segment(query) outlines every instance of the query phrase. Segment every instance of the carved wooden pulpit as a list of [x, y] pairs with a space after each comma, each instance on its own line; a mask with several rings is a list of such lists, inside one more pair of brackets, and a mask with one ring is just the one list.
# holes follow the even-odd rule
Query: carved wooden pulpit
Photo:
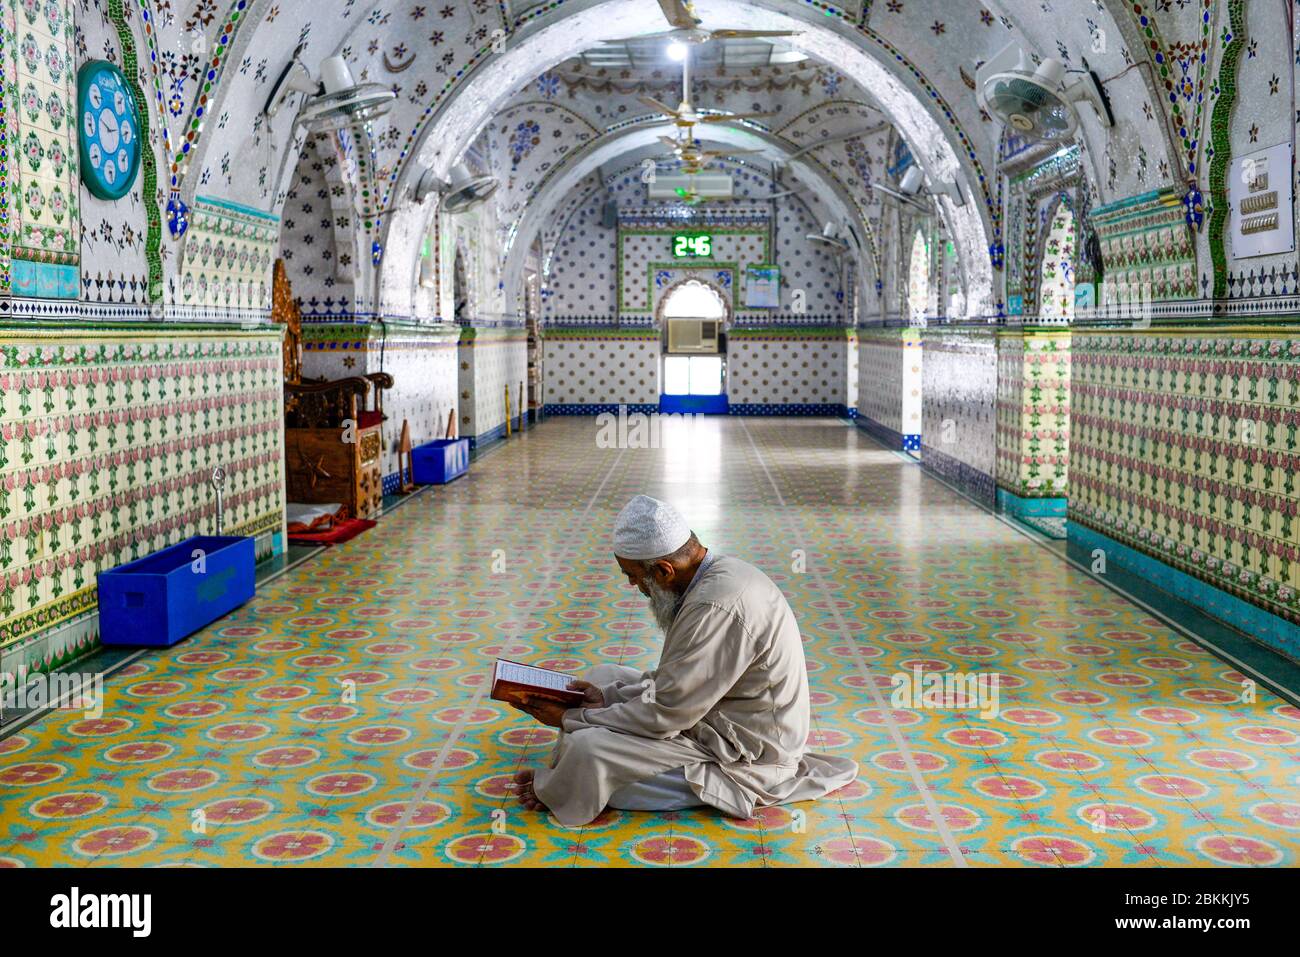
[[292, 295], [282, 260], [276, 260], [273, 277], [273, 320], [287, 326], [284, 345], [285, 462], [287, 500], [298, 503], [342, 503], [350, 517], [371, 518], [382, 508], [383, 391], [394, 386], [391, 374], [375, 373], [329, 381], [302, 379], [302, 344], [300, 312]]

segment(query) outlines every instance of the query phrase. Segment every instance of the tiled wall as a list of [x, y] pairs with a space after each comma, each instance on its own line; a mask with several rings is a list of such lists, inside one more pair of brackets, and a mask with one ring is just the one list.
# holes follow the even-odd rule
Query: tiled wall
[[49, 0], [45, 3], [7, 4], [0, 26], [0, 57], [4, 64], [3, 118], [0, 142], [4, 154], [1, 199], [4, 221], [0, 231], [0, 292], [42, 298], [77, 299], [80, 289], [80, 221], [74, 31], [71, 0]]
[[600, 329], [575, 329], [549, 328], [544, 330], [545, 403], [549, 412], [565, 406], [626, 405], [657, 405], [660, 393], [659, 381], [661, 346], [658, 330], [648, 327], [618, 329], [613, 327]]
[[997, 364], [996, 339], [993, 327], [929, 327], [923, 333], [923, 374], [922, 453], [924, 466], [990, 504], [994, 501], [996, 447], [995, 416], [997, 393]]
[[384, 447], [383, 470], [386, 491], [391, 492], [398, 482], [398, 448], [403, 420], [408, 422], [413, 446], [445, 436], [449, 413], [457, 409], [457, 344], [461, 329], [447, 324], [425, 326], [391, 320], [380, 323], [345, 321], [317, 321], [303, 324], [304, 353], [304, 377], [335, 379], [382, 371], [393, 375], [394, 387], [383, 394], [384, 408], [387, 418], [383, 428]]
[[857, 379], [857, 357], [856, 340], [852, 329], [831, 327], [734, 328], [729, 332], [726, 362], [728, 402], [734, 411], [793, 414], [806, 411], [846, 413], [848, 407], [856, 405]]
[[1295, 326], [1156, 329], [1145, 330], [1075, 329], [1069, 515], [1071, 526], [1083, 525], [1289, 623], [1289, 630], [1256, 615], [1234, 623], [1300, 657], [1300, 545], [1300, 455], [1296, 448], [1300, 419], [1300, 343]]
[[1023, 498], [1063, 498], [1068, 489], [1071, 336], [1068, 329], [1006, 329], [998, 334], [996, 479], [999, 487]]
[[505, 389], [509, 387], [509, 417], [512, 429], [518, 427], [521, 383], [526, 390], [527, 370], [527, 349], [526, 332], [521, 328], [487, 328], [463, 327], [458, 346], [460, 435], [471, 439], [474, 445], [504, 435], [507, 416]]
[[279, 330], [223, 331], [177, 325], [165, 328], [47, 327], [29, 320], [0, 330], [0, 621], [0, 649], [6, 670], [45, 668], [82, 652], [96, 639], [95, 574], [194, 535], [215, 533], [215, 496], [209, 482], [214, 466], [226, 469], [224, 532], [256, 536], [259, 558], [283, 547], [282, 373]]
[[858, 383], [856, 408], [858, 424], [872, 432], [895, 448], [920, 451], [922, 392], [922, 356], [921, 331], [916, 328], [861, 327], [857, 331], [857, 359]]

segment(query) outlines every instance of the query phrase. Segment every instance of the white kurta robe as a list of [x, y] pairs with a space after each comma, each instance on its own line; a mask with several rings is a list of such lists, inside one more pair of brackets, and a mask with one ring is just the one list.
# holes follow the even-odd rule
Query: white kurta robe
[[855, 780], [858, 765], [847, 758], [824, 756], [805, 750], [811, 722], [808, 683], [801, 638], [794, 616], [780, 590], [761, 571], [740, 560], [720, 555], [698, 570], [667, 633], [659, 665], [636, 682], [617, 681], [602, 688], [606, 707], [568, 709], [550, 767], [536, 772], [534, 792], [564, 826], [578, 826], [593, 820], [605, 807], [611, 794], [620, 787], [681, 766], [691, 787], [704, 802], [736, 817], [749, 818], [757, 807], [814, 799]]

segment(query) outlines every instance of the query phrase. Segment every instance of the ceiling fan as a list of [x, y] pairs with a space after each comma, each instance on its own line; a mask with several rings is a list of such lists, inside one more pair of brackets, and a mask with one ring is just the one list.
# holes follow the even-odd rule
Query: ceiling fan
[[747, 149], [703, 150], [698, 140], [691, 138], [676, 139], [669, 137], [660, 137], [660, 140], [672, 150], [675, 156], [683, 165], [683, 171], [687, 173], [697, 173], [717, 159], [728, 156], [760, 153], [759, 150]]
[[733, 29], [706, 30], [700, 27], [702, 21], [695, 14], [691, 0], [657, 0], [665, 17], [673, 29], [653, 34], [619, 40], [605, 41], [612, 43], [623, 43], [639, 40], [659, 38], [669, 38], [688, 45], [700, 45], [713, 39], [740, 38], [785, 37], [798, 35], [798, 32]]
[[638, 98], [640, 102], [653, 110], [671, 118], [674, 124], [685, 131], [683, 139], [690, 140], [690, 128], [699, 123], [723, 123], [743, 119], [766, 117], [775, 114], [764, 112], [717, 114], [700, 114], [691, 103], [690, 72], [690, 59], [689, 54], [682, 59], [682, 99], [677, 109], [673, 109], [653, 97], [643, 96]]

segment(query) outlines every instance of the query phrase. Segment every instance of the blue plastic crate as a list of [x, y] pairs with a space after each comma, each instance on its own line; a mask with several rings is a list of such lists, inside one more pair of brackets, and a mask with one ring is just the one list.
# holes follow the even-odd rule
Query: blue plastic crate
[[455, 439], [434, 440], [416, 447], [412, 449], [412, 480], [418, 484], [444, 484], [465, 473], [469, 466], [469, 440], [465, 438]]
[[255, 541], [250, 537], [224, 536], [195, 536], [143, 558], [97, 574], [101, 642], [109, 646], [168, 647], [233, 610], [254, 596]]

